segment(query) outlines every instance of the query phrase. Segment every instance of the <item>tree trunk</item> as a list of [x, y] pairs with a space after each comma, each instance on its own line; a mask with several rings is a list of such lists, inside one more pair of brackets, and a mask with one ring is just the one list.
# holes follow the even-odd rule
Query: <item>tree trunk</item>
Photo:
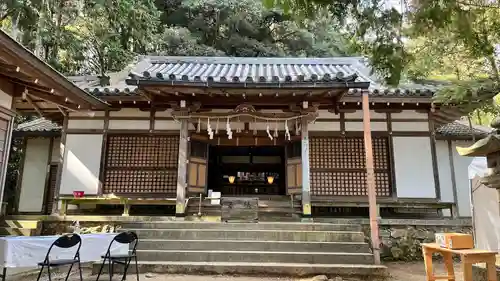
[[497, 65], [494, 55], [493, 54], [488, 56], [487, 55], [488, 63], [489, 61], [491, 67], [493, 71], [493, 75], [496, 81], [500, 81], [500, 76]]
[[475, 142], [476, 142], [475, 136], [472, 124], [472, 121], [470, 115], [467, 115], [469, 125], [470, 133], [471, 131], [472, 141]]

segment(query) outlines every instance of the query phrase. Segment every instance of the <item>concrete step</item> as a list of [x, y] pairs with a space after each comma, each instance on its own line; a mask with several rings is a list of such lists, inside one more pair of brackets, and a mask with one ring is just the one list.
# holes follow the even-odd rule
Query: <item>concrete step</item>
[[143, 223], [126, 223], [122, 225], [122, 228], [131, 228], [140, 229], [144, 228], [149, 229], [220, 229], [224, 230], [228, 229], [243, 230], [252, 230], [256, 229], [263, 230], [291, 230], [314, 231], [361, 231], [361, 226], [353, 224], [339, 224], [317, 223], [277, 223], [275, 222], [271, 223], [267, 222], [251, 223], [229, 223], [191, 222], [145, 222]]
[[236, 251], [206, 250], [205, 251], [197, 250], [137, 250], [138, 259], [142, 261], [179, 261], [202, 262], [275, 262], [319, 264], [341, 263], [352, 264], [374, 264], [373, 255], [368, 253], [341, 253], [337, 252], [333, 253], [321, 252], [288, 252]]
[[304, 241], [327, 242], [364, 242], [364, 236], [362, 232], [350, 231], [300, 231], [278, 230], [261, 230], [257, 229], [253, 230], [223, 229], [150, 229], [127, 229], [136, 232], [140, 239], [172, 239], [195, 240], [201, 239], [214, 240], [248, 240], [271, 241]]
[[[327, 264], [282, 263], [265, 263], [259, 262], [253, 263], [231, 262], [151, 262], [139, 261], [138, 267], [141, 273], [151, 272], [156, 273], [185, 274], [194, 274], [198, 275], [202, 274], [249, 275], [283, 276], [300, 277], [319, 275], [326, 275], [332, 278], [338, 276], [346, 278], [358, 278], [361, 280], [370, 280], [377, 281], [388, 280], [389, 276], [388, 270], [385, 266], [375, 265]], [[93, 270], [93, 274], [97, 274], [100, 267], [100, 263], [94, 263]], [[129, 273], [135, 273], [135, 265], [131, 264], [129, 268]], [[117, 272], [123, 269], [117, 265], [115, 268]], [[104, 266], [103, 272], [107, 272], [108, 266]]]
[[149, 240], [141, 240], [138, 245], [138, 250], [183, 250], [211, 250], [234, 251], [260, 251], [283, 252], [292, 250], [296, 252], [334, 252], [357, 253], [369, 253], [370, 249], [368, 243], [350, 242], [307, 242], [285, 241], [265, 241], [243, 240], [172, 240], [153, 239]]

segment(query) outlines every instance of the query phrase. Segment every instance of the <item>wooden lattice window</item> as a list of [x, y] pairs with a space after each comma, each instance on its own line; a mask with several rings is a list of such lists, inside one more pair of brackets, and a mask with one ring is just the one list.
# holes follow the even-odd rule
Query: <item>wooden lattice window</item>
[[115, 136], [108, 136], [105, 165], [103, 193], [128, 194], [147, 193], [164, 194], [176, 194], [178, 157], [179, 137], [175, 136], [138, 136], [119, 135]]
[[45, 213], [49, 215], [52, 211], [54, 199], [57, 175], [57, 165], [50, 165], [49, 175], [48, 186], [46, 187], [47, 191], [45, 199], [45, 203], [46, 207], [45, 208]]
[[[367, 196], [366, 179], [364, 139], [361, 137], [312, 137], [310, 141], [311, 194], [315, 195], [328, 196], [328, 195], [339, 196]], [[374, 165], [377, 196], [388, 197], [392, 195], [391, 180], [390, 173], [388, 139], [382, 137], [373, 139]]]

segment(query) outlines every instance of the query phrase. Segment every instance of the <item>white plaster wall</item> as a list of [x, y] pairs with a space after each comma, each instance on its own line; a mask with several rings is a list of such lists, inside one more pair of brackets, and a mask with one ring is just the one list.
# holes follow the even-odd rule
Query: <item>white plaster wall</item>
[[28, 139], [22, 177], [20, 198], [19, 201], [19, 212], [40, 212], [42, 211], [46, 179], [48, 166], [47, 167], [50, 148], [50, 138], [35, 138], [33, 139]]
[[[362, 119], [363, 117], [363, 112], [362, 110], [358, 110], [354, 112], [345, 113], [344, 116], [344, 118], [349, 119]], [[373, 111], [375, 110], [370, 110], [370, 119], [386, 119], [386, 113], [381, 113]]]
[[340, 119], [340, 115], [338, 114], [332, 113], [334, 112], [330, 112], [327, 110], [318, 110], [318, 118], [325, 118], [332, 119], [336, 118]]
[[[336, 132], [340, 131], [340, 121], [336, 121], [334, 122], [316, 122], [308, 125], [308, 130], [311, 131], [331, 131]], [[295, 128], [292, 129], [295, 130]]]
[[[364, 130], [363, 126], [363, 122], [346, 122], [345, 125], [345, 130], [348, 131], [362, 131]], [[385, 122], [372, 122], [371, 121], [370, 126], [371, 131], [387, 131], [387, 123]]]
[[101, 159], [101, 154], [103, 135], [83, 134], [68, 134], [66, 138], [66, 147], [64, 153], [64, 162], [61, 181], [60, 195], [72, 195], [73, 191], [84, 191], [86, 195], [94, 195], [98, 193], [99, 179], [99, 174]]
[[148, 120], [109, 120], [109, 129], [112, 130], [149, 130], [150, 128], [150, 121]]
[[428, 132], [429, 130], [429, 126], [428, 122], [399, 122], [393, 121], [392, 124], [392, 131], [417, 131]]
[[468, 167], [472, 161], [474, 157], [468, 157], [460, 156], [456, 150], [456, 146], [461, 146], [463, 147], [472, 145], [472, 142], [458, 141], [452, 142], [452, 147], [454, 164], [456, 181], [457, 197], [458, 212], [459, 216], [466, 217], [471, 217], [470, 194], [470, 189], [468, 175]]
[[155, 130], [180, 130], [180, 126], [181, 127], [179, 122], [171, 120], [155, 120], [154, 126]]
[[68, 129], [103, 129], [104, 127], [104, 120], [94, 119], [79, 120], [75, 120], [70, 117], [68, 121]]
[[59, 161], [60, 156], [62, 155], [61, 151], [61, 147], [60, 138], [54, 138], [53, 143], [52, 151], [51, 156], [51, 163], [58, 163]]
[[427, 113], [423, 113], [417, 112], [413, 110], [403, 110], [402, 112], [396, 113], [391, 113], [391, 118], [392, 120], [403, 119], [421, 119], [426, 120], [428, 119], [428, 115]]
[[12, 103], [12, 96], [11, 96], [4, 92], [5, 91], [0, 90], [0, 106], [2, 106], [8, 109], [11, 109]]
[[397, 196], [401, 198], [436, 198], [434, 178], [430, 142], [430, 137], [393, 137], [394, 156]]
[[155, 113], [155, 117], [172, 117], [172, 113], [171, 115], [172, 110], [170, 109], [166, 109], [168, 110], [160, 111], [156, 111]]
[[[442, 140], [438, 140], [436, 143], [436, 155], [438, 167], [439, 183], [440, 184], [441, 200], [443, 202], [454, 202], [453, 186], [452, 177], [452, 172], [450, 162], [450, 157], [448, 147], [448, 141]], [[467, 172], [466, 170], [461, 172]]]
[[144, 117], [149, 118], [150, 116], [150, 112], [148, 111], [142, 111], [138, 109], [134, 108], [125, 108], [118, 111], [110, 111], [110, 117]]
[[500, 224], [499, 199], [499, 195], [496, 189], [486, 187], [486, 186], [480, 183], [480, 177], [478, 176], [472, 180], [473, 199], [474, 211], [474, 238], [476, 248], [498, 252], [500, 251]]
[[85, 117], [87, 118], [92, 116], [97, 117], [102, 117], [106, 114], [102, 111], [93, 111], [92, 113], [78, 112], [69, 112], [69, 117]]

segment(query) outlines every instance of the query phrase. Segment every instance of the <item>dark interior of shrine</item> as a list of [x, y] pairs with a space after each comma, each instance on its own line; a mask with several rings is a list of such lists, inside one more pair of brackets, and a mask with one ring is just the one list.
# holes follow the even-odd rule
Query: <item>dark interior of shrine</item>
[[285, 176], [285, 150], [283, 146], [210, 146], [209, 151], [208, 178], [208, 189], [214, 191], [220, 191], [222, 196], [255, 195], [286, 195]]

